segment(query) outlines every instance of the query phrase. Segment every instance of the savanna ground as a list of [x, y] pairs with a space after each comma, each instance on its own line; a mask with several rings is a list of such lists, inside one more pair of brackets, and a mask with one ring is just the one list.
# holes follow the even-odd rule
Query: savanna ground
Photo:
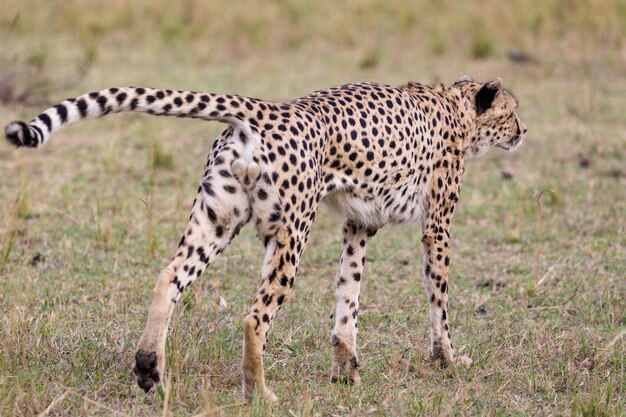
[[529, 129], [525, 145], [513, 156], [497, 151], [469, 163], [453, 230], [450, 315], [454, 343], [475, 360], [470, 369], [443, 369], [428, 362], [428, 304], [422, 289], [420, 228], [408, 225], [384, 228], [369, 246], [361, 298], [359, 346], [362, 384], [354, 387], [330, 384], [332, 314], [337, 263], [340, 250], [340, 220], [322, 208], [305, 255], [294, 295], [271, 329], [266, 357], [267, 381], [281, 401], [272, 407], [259, 401], [248, 407], [241, 403], [240, 364], [243, 319], [259, 285], [262, 250], [250, 226], [189, 290], [175, 313], [169, 340], [167, 382], [155, 395], [146, 395], [136, 386], [130, 368], [149, 305], [154, 278], [175, 252], [211, 141], [223, 127], [216, 123], [123, 114], [85, 123], [61, 133], [39, 153], [0, 145], [0, 267], [0, 415], [306, 415], [624, 415], [626, 411], [626, 74], [626, 5], [619, 1], [484, 2], [480, 4], [426, 1], [299, 2], [290, 0], [230, 2], [20, 1], [4, 0], [0, 17], [0, 123], [31, 117], [63, 98], [111, 86], [138, 85], [223, 92], [285, 100], [320, 88], [351, 81], [450, 83], [465, 72], [482, 81], [499, 75], [520, 99], [520, 112]]

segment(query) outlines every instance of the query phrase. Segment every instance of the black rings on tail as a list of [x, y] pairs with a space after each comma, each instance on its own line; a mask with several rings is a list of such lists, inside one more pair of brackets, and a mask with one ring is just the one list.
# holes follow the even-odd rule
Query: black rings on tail
[[5, 126], [5, 135], [7, 140], [13, 145], [17, 147], [37, 147], [40, 143], [36, 131], [37, 127], [32, 127], [21, 121], [14, 121]]

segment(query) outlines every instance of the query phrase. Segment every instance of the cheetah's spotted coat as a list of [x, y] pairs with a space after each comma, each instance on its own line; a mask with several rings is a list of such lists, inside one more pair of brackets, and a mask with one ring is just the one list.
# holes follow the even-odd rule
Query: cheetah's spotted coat
[[6, 137], [14, 146], [39, 147], [46, 143], [54, 131], [86, 118], [127, 111], [221, 121], [230, 125], [213, 144], [185, 231], [173, 260], [158, 276], [144, 333], [139, 340], [134, 368], [138, 385], [149, 392], [163, 376], [168, 321], [183, 290], [223, 251], [246, 223], [253, 220], [265, 248], [261, 288], [244, 323], [243, 382], [244, 396], [249, 399], [255, 390], [275, 401], [275, 397], [265, 385], [262, 357], [268, 329], [275, 315], [291, 295], [297, 271], [319, 203], [324, 201], [345, 216], [344, 235], [336, 292], [336, 321], [331, 340], [333, 346], [332, 381], [345, 377], [354, 382], [359, 380], [356, 343], [359, 294], [367, 241], [387, 223], [421, 223], [424, 248], [424, 285], [430, 304], [431, 356], [447, 365], [457, 362], [471, 363], [468, 358], [455, 358], [451, 342], [447, 315], [450, 224], [459, 197], [466, 156], [480, 155], [493, 146], [511, 150], [520, 144], [526, 129], [516, 112], [517, 102], [498, 79], [482, 85], [465, 76], [449, 87], [409, 83], [398, 87], [371, 83], [350, 84], [319, 91], [288, 102], [278, 103], [239, 96], [141, 88], [112, 88], [65, 101], [45, 111], [29, 123], [13, 122], [6, 126]]

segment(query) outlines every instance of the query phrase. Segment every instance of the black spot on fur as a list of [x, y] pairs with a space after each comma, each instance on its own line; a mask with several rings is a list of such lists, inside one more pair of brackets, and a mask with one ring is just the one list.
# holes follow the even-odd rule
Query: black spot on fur
[[40, 115], [37, 118], [45, 124], [49, 132], [50, 131], [52, 130], [52, 123], [50, 117], [46, 114], [44, 113]]
[[59, 104], [55, 106], [54, 106], [60, 119], [61, 123], [65, 123], [67, 120], [67, 116], [68, 114], [67, 109], [64, 104]]
[[77, 108], [82, 118], [86, 117], [87, 113], [87, 109], [88, 107], [87, 102], [83, 99], [79, 99], [76, 103]]

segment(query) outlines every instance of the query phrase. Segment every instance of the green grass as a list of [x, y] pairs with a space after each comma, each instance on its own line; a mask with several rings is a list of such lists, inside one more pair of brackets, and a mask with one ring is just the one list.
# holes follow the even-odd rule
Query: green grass
[[[46, 105], [76, 94], [116, 85], [138, 85], [235, 93], [281, 100], [351, 80], [402, 83], [408, 80], [450, 83], [466, 72], [483, 81], [500, 75], [520, 99], [520, 112], [530, 131], [525, 146], [512, 156], [496, 150], [482, 159], [469, 161], [460, 204], [454, 223], [450, 291], [450, 320], [454, 343], [475, 360], [470, 369], [442, 369], [428, 362], [428, 304], [422, 288], [419, 227], [408, 225], [384, 228], [369, 246], [361, 297], [359, 346], [362, 384], [355, 387], [330, 384], [333, 294], [341, 240], [340, 220], [322, 208], [311, 237], [292, 299], [281, 311], [271, 331], [265, 360], [268, 383], [281, 400], [276, 404], [241, 405], [240, 369], [242, 322], [259, 284], [262, 250], [250, 225], [184, 296], [183, 308], [176, 310], [169, 338], [167, 388], [147, 397], [136, 385], [130, 371], [136, 342], [144, 325], [155, 276], [174, 254], [212, 141], [223, 126], [203, 122], [121, 114], [85, 123], [59, 134], [42, 151], [16, 150], [0, 143], [0, 236], [6, 261], [0, 273], [0, 416], [37, 415], [50, 407], [50, 415], [280, 415], [547, 415], [614, 416], [626, 414], [626, 130], [626, 83], [622, 71], [626, 9], [618, 2], [536, 2], [527, 7], [515, 0], [509, 9], [494, 1], [482, 8], [471, 2], [458, 9], [447, 2], [347, 2], [343, 10], [330, 1], [315, 2], [308, 8], [293, 0], [266, 2], [138, 2], [40, 3], [9, 1], [0, 18], [1, 62], [6, 71], [0, 78], [0, 124], [34, 116]], [[538, 58], [536, 63], [521, 65], [508, 62], [503, 54], [512, 45]], [[472, 45], [474, 33], [488, 33], [489, 54], [477, 54]]]

